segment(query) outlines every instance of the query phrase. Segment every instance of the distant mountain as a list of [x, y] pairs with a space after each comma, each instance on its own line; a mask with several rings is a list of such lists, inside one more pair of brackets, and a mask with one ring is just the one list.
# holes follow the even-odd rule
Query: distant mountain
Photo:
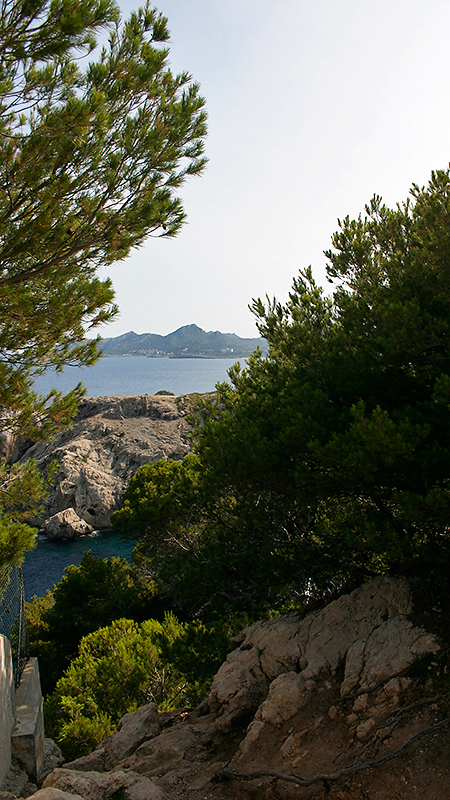
[[245, 358], [259, 346], [265, 354], [268, 350], [268, 344], [264, 338], [242, 338], [233, 333], [222, 333], [218, 331], [204, 331], [195, 324], [191, 324], [180, 328], [171, 333], [164, 336], [150, 333], [137, 334], [132, 331], [117, 337], [102, 339], [101, 348], [104, 356], [135, 356], [185, 358], [191, 357], [202, 358]]

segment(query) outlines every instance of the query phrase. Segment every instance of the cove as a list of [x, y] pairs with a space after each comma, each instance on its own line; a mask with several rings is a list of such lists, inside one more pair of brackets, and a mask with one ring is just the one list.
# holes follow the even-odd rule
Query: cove
[[79, 565], [85, 553], [90, 550], [94, 556], [102, 559], [116, 556], [130, 560], [136, 541], [124, 538], [123, 533], [115, 531], [101, 532], [92, 535], [66, 541], [52, 541], [41, 535], [36, 535], [36, 545], [34, 549], [26, 553], [22, 567], [24, 586], [25, 600], [28, 601], [35, 595], [42, 597], [48, 589], [52, 590], [54, 585], [58, 583], [63, 576], [65, 568], [70, 565]]

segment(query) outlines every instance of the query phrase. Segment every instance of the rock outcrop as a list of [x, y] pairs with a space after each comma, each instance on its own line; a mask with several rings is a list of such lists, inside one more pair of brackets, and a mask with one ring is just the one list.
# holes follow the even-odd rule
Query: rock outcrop
[[379, 577], [333, 602], [317, 613], [312, 613], [302, 619], [295, 613], [264, 622], [259, 622], [244, 630], [234, 641], [238, 646], [227, 658], [214, 679], [209, 700], [210, 707], [217, 714], [216, 729], [225, 733], [241, 718], [257, 712], [256, 718], [277, 723], [287, 718], [282, 706], [299, 703], [318, 676], [326, 672], [334, 676], [340, 664], [345, 664], [344, 678], [340, 686], [341, 697], [357, 691], [366, 692], [405, 670], [421, 654], [438, 649], [435, 638], [421, 629], [414, 627], [407, 617], [412, 611], [411, 593], [407, 581]]
[[69, 509], [94, 529], [109, 527], [112, 512], [118, 507], [121, 496], [129, 481], [140, 466], [163, 458], [182, 459], [190, 450], [188, 435], [189, 427], [186, 421], [187, 407], [183, 398], [143, 395], [144, 396], [93, 397], [82, 400], [77, 415], [69, 429], [65, 430], [50, 442], [39, 442], [28, 448], [22, 458], [34, 458], [42, 471], [55, 459], [59, 464], [59, 468], [45, 508], [45, 516], [33, 521], [42, 528], [46, 519]]
[[48, 539], [72, 539], [91, 534], [94, 530], [92, 526], [78, 516], [73, 508], [69, 508], [64, 511], [59, 512], [44, 521], [43, 530]]
[[[412, 603], [408, 581], [381, 576], [306, 617], [294, 613], [247, 627], [235, 640], [236, 647], [219, 670], [213, 682], [208, 700], [193, 712], [159, 713], [153, 703], [123, 717], [116, 733], [101, 743], [93, 753], [55, 770], [45, 779], [43, 791], [50, 789], [91, 800], [122, 797], [132, 800], [222, 800], [260, 797], [266, 799], [323, 796], [323, 780], [304, 790], [290, 781], [263, 775], [267, 769], [308, 779], [317, 774], [333, 774], [374, 758], [383, 758], [428, 726], [440, 725], [439, 744], [421, 744], [377, 770], [366, 770], [363, 796], [358, 772], [344, 784], [334, 783], [329, 798], [357, 800], [366, 795], [381, 800], [416, 797], [426, 800], [447, 800], [450, 793], [450, 772], [448, 754], [450, 746], [437, 696], [417, 700], [411, 678], [405, 673], [418, 658], [436, 658], [440, 648], [436, 637], [411, 621]], [[217, 782], [228, 774], [256, 772], [258, 777], [246, 782]], [[66, 796], [53, 794], [51, 800]]]

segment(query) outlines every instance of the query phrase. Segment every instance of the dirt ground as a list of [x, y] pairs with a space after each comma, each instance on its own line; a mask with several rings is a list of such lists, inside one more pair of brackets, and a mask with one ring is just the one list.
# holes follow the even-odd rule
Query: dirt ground
[[[364, 697], [339, 698], [340, 675], [324, 675], [299, 713], [280, 726], [266, 725], [252, 747], [243, 751], [239, 747], [246, 734], [246, 726], [224, 739], [212, 741], [204, 754], [195, 780], [183, 781], [182, 775], [175, 785], [164, 785], [164, 778], [157, 782], [172, 800], [306, 800], [310, 798], [333, 800], [450, 800], [450, 680], [449, 615], [439, 615], [432, 620], [416, 620], [441, 635], [441, 652], [426, 657], [400, 678], [402, 691], [386, 701], [383, 686]], [[213, 776], [223, 765], [232, 772], [246, 775], [271, 770], [308, 780], [319, 774], [331, 775], [308, 786], [302, 786], [277, 775], [255, 777], [249, 780], [219, 780]], [[400, 750], [410, 740], [410, 744], [393, 758], [371, 767], [363, 766], [369, 762], [378, 761]], [[359, 765], [365, 768], [336, 777], [332, 775]]]
[[[401, 747], [409, 738], [446, 719], [450, 712], [446, 701], [431, 702], [404, 712], [400, 709], [416, 701], [410, 698], [390, 715], [388, 726], [375, 730], [363, 741], [356, 738], [343, 713], [333, 720], [328, 717], [328, 702], [316, 702], [314, 709], [308, 709], [308, 719], [306, 723], [304, 714], [294, 717], [282, 727], [264, 731], [251, 756], [236, 758], [241, 734], [216, 747], [211, 759], [218, 767], [229, 760], [229, 768], [235, 772], [248, 773], [269, 769], [307, 779], [319, 774], [337, 773], [344, 768], [381, 758]], [[450, 723], [421, 736], [409, 747], [389, 762], [332, 780], [321, 780], [308, 787], [303, 787], [277, 777], [262, 777], [247, 781], [230, 780], [206, 782], [203, 787], [194, 788], [191, 775], [188, 787], [182, 782], [169, 793], [171, 798], [195, 800], [285, 800], [315, 798], [326, 798], [330, 800], [396, 800], [402, 798], [420, 798], [424, 800], [450, 800]], [[398, 723], [387, 738], [381, 741], [395, 720], [396, 713]], [[200, 767], [197, 784], [202, 782], [202, 771]]]

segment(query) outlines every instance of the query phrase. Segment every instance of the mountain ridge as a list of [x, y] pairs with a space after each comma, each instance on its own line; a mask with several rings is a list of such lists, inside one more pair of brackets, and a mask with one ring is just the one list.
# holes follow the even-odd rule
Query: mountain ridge
[[223, 333], [219, 331], [205, 331], [195, 324], [189, 324], [181, 327], [166, 335], [148, 333], [136, 334], [133, 330], [119, 336], [102, 339], [100, 347], [104, 356], [143, 356], [155, 358], [161, 357], [180, 358], [215, 358], [248, 357], [258, 346], [265, 354], [268, 350], [268, 345], [264, 337], [243, 338], [234, 333]]

